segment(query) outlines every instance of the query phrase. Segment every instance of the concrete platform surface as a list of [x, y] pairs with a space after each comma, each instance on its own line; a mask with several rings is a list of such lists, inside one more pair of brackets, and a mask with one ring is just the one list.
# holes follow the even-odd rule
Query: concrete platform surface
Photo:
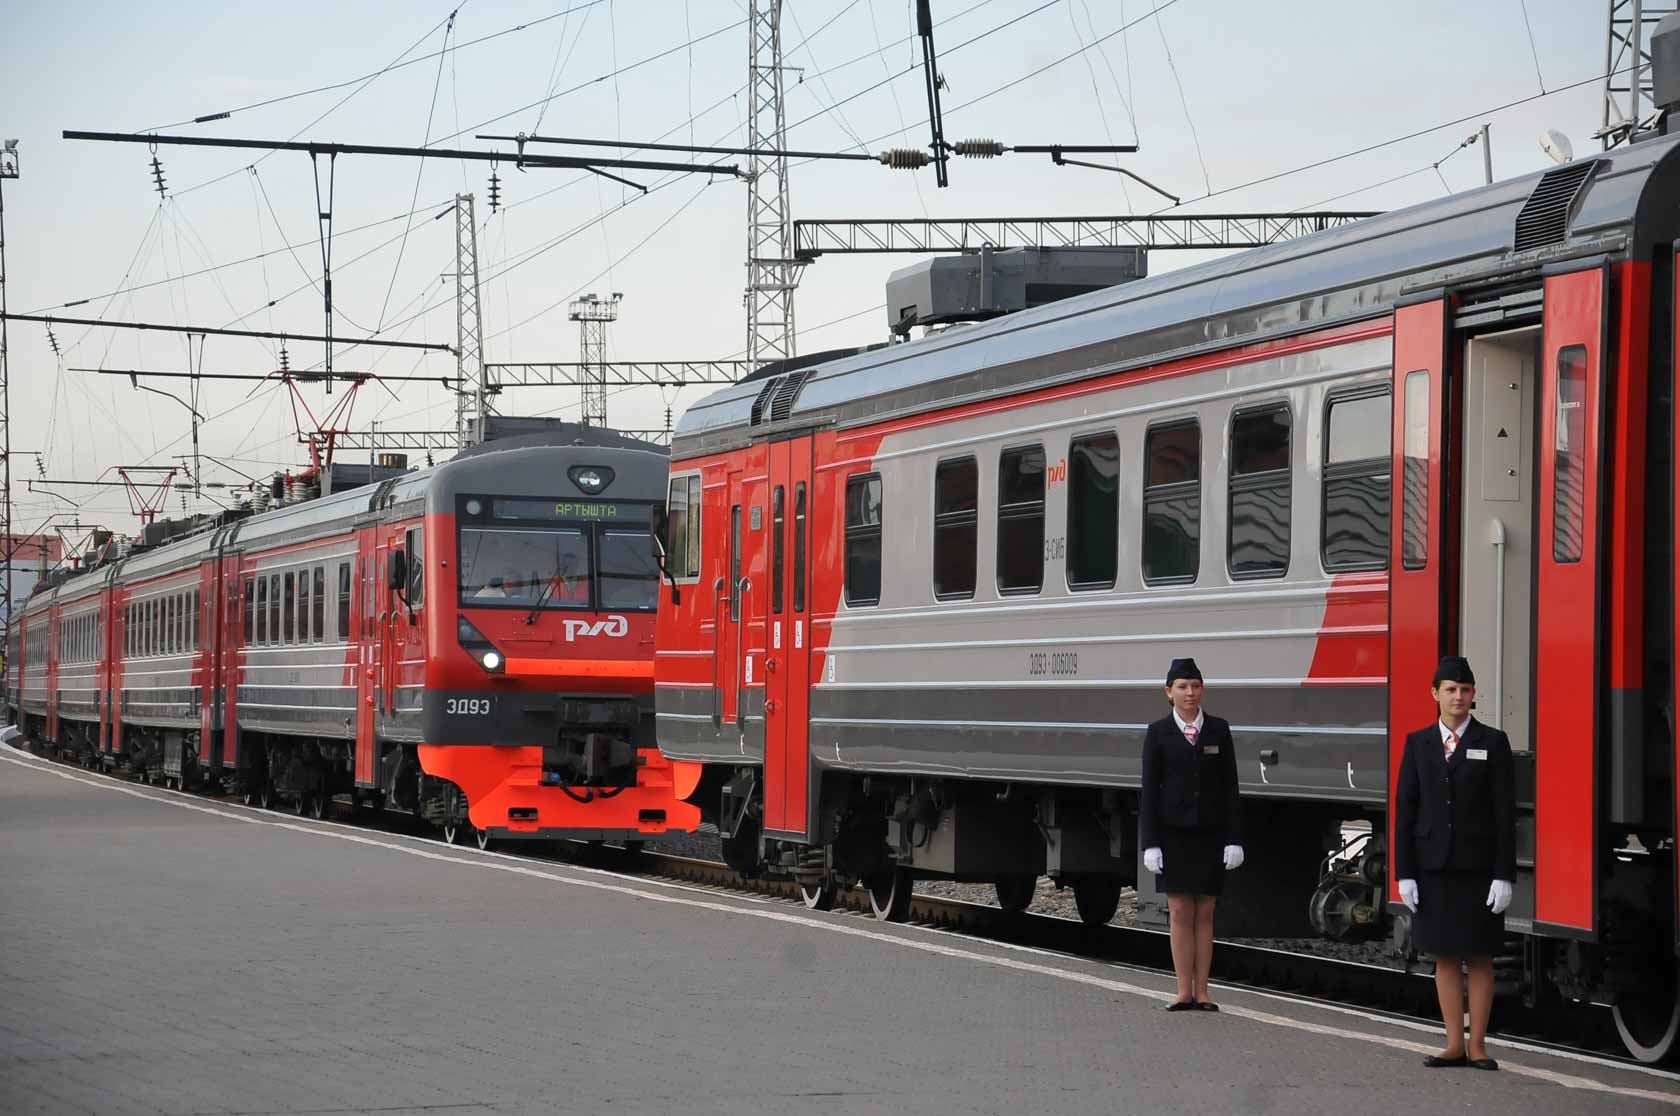
[[0, 1113], [430, 1113], [1033, 1113], [1152, 1112], [1324, 1114], [1463, 1111], [1518, 1114], [1675, 1112], [1680, 1100], [1674, 1076], [1532, 1051], [1496, 1047], [1506, 1072], [1422, 1069], [1436, 1035], [1363, 1015], [1226, 989], [1223, 1013], [1164, 1013], [1168, 977], [758, 899], [507, 857], [121, 784], [0, 747]]

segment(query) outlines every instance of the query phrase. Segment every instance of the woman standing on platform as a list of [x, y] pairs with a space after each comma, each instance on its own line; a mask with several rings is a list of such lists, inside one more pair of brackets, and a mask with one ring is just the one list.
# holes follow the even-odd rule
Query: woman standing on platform
[[[1504, 942], [1503, 913], [1511, 902], [1515, 872], [1515, 780], [1512, 753], [1506, 733], [1475, 721], [1470, 715], [1476, 681], [1466, 658], [1443, 657], [1431, 683], [1439, 714], [1437, 722], [1407, 736], [1395, 793], [1395, 867], [1402, 901], [1414, 913], [1412, 935], [1417, 951], [1435, 956], [1437, 993], [1448, 1040], [1444, 1052], [1424, 1058], [1429, 1068], [1463, 1066], [1496, 1071], [1499, 1064], [1486, 1054], [1485, 1035], [1493, 997], [1493, 956]], [[1464, 971], [1469, 975], [1470, 1035], [1466, 1047], [1463, 1023]]]
[[1166, 680], [1166, 695], [1173, 708], [1171, 715], [1148, 725], [1143, 745], [1140, 831], [1145, 869], [1157, 875], [1157, 889], [1168, 896], [1171, 949], [1178, 986], [1177, 998], [1166, 1010], [1219, 1010], [1207, 991], [1213, 943], [1214, 911], [1225, 873], [1243, 862], [1237, 770], [1229, 723], [1202, 710], [1203, 678], [1193, 658], [1173, 659]]

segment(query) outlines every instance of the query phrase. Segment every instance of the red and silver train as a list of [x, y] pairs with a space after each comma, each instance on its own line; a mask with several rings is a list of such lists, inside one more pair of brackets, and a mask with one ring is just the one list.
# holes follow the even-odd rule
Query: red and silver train
[[[862, 881], [883, 917], [903, 917], [914, 875], [995, 881], [1003, 905], [1024, 905], [1040, 872], [1072, 888], [1085, 918], [1106, 923], [1123, 887], [1141, 883], [1136, 813], [1143, 727], [1167, 712], [1161, 680], [1171, 657], [1193, 654], [1207, 675], [1209, 707], [1231, 721], [1239, 750], [1248, 856], [1219, 910], [1232, 930], [1305, 933], [1308, 923], [1406, 927], [1384, 856], [1385, 825], [1405, 733], [1431, 721], [1430, 672], [1443, 652], [1468, 654], [1482, 682], [1476, 715], [1508, 732], [1519, 753], [1519, 882], [1506, 922], [1513, 946], [1508, 974], [1531, 1000], [1611, 1004], [1629, 1051], [1651, 1060], [1670, 1053], [1680, 1028], [1676, 983], [1675, 454], [1676, 239], [1680, 239], [1680, 144], [1663, 137], [1342, 228], [898, 345], [777, 373], [718, 392], [687, 412], [673, 445], [656, 672], [659, 747], [669, 759], [707, 765], [695, 796], [742, 870], [795, 876], [817, 906], [840, 884]], [[1345, 826], [1365, 822], [1373, 833], [1360, 856], [1325, 862]]]
[[335, 796], [424, 816], [453, 840], [566, 835], [626, 841], [698, 824], [698, 809], [679, 801], [698, 783], [699, 767], [662, 759], [652, 733], [652, 658], [658, 578], [651, 529], [665, 486], [666, 457], [660, 448], [582, 428], [569, 444], [490, 443], [437, 467], [254, 515], [179, 525], [185, 537], [41, 583], [14, 624], [6, 667], [9, 711], [29, 738], [85, 762], [183, 786], [218, 785], [266, 805], [279, 800], [321, 817]]

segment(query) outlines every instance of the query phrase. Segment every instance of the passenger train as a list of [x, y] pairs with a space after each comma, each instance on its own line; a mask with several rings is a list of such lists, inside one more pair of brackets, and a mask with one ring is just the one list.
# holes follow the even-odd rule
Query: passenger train
[[[740, 870], [797, 877], [814, 907], [861, 881], [882, 917], [904, 918], [915, 875], [995, 882], [1003, 906], [1024, 906], [1041, 872], [1072, 888], [1086, 920], [1108, 922], [1124, 886], [1153, 899], [1136, 840], [1142, 730], [1168, 710], [1161, 685], [1170, 658], [1193, 654], [1208, 678], [1208, 707], [1231, 721], [1240, 760], [1247, 854], [1219, 909], [1228, 929], [1276, 934], [1332, 924], [1384, 927], [1404, 950], [1407, 924], [1385, 856], [1386, 824], [1405, 733], [1431, 721], [1430, 672], [1443, 652], [1469, 655], [1481, 680], [1476, 716], [1507, 731], [1519, 756], [1519, 866], [1506, 971], [1530, 1002], [1610, 1004], [1628, 1050], [1652, 1061], [1673, 1051], [1680, 1021], [1676, 981], [1675, 242], [1680, 236], [1680, 150], [1664, 136], [1330, 231], [850, 357], [788, 369], [719, 391], [687, 411], [672, 445], [655, 676], [659, 747], [669, 760], [706, 765], [694, 796]], [[1359, 855], [1336, 859], [1343, 829], [1364, 822], [1373, 834]]]
[[255, 515], [225, 515], [182, 526], [183, 537], [41, 582], [14, 623], [6, 668], [9, 712], [28, 737], [74, 759], [182, 786], [217, 785], [264, 805], [278, 802], [323, 817], [334, 797], [423, 815], [453, 841], [562, 835], [628, 841], [697, 825], [698, 810], [681, 802], [699, 779], [699, 766], [663, 760], [653, 743], [651, 703], [657, 573], [651, 528], [663, 494], [667, 461], [662, 448], [579, 427], [566, 444], [489, 443], [442, 465]]

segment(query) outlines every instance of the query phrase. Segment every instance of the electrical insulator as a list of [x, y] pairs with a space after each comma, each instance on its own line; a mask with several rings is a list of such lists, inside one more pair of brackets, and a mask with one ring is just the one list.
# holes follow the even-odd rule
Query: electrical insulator
[[279, 353], [280, 372], [284, 373], [289, 373], [289, 354], [283, 341]]
[[151, 162], [151, 172], [154, 179], [156, 189], [161, 198], [166, 196], [166, 183], [160, 163], [154, 152]]
[[952, 151], [960, 157], [988, 159], [1002, 155], [1005, 151], [1004, 145], [997, 141], [986, 139], [970, 139], [959, 141], [952, 146]]
[[901, 149], [890, 149], [877, 156], [878, 161], [892, 169], [917, 169], [929, 165], [930, 158], [927, 153], [918, 149]]
[[489, 181], [488, 196], [489, 206], [493, 214], [498, 211], [500, 203], [500, 181], [494, 166]]

